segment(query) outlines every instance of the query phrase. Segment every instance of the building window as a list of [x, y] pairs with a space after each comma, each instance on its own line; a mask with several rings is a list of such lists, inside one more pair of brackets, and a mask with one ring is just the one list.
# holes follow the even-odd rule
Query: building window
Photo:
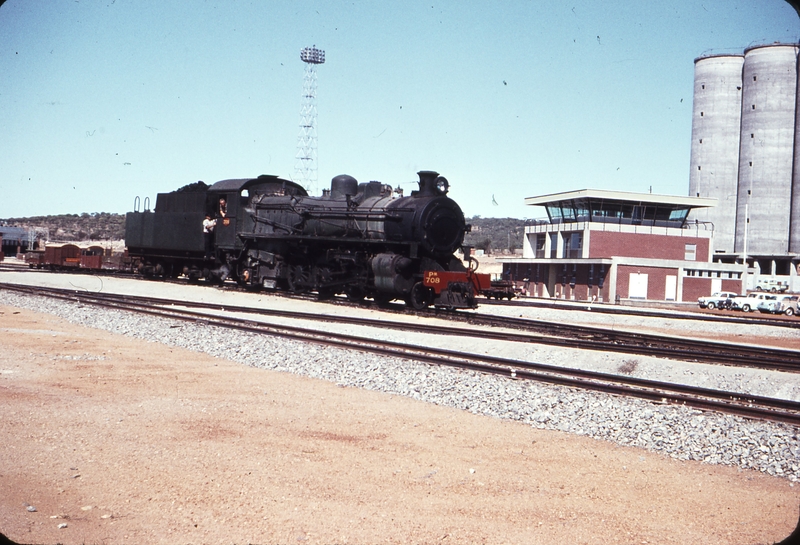
[[536, 235], [536, 239], [535, 258], [544, 258], [545, 256], [546, 234], [541, 233]]
[[703, 138], [699, 139], [699, 143], [702, 144], [703, 143], [703, 139], [701, 139]]
[[704, 116], [704, 112], [702, 110], [700, 113], [700, 116]]
[[753, 103], [752, 108], [753, 111], [754, 109], [755, 111], [756, 107]]
[[696, 244], [685, 244], [685, 255], [684, 259], [687, 261], [696, 261]]
[[580, 258], [582, 254], [582, 232], [573, 232], [571, 233], [563, 233], [563, 258]]
[[705, 84], [701, 85], [701, 89], [705, 89], [705, 85], [703, 85]]
[[582, 253], [582, 239], [583, 233], [573, 233], [571, 237], [571, 252], [576, 253], [571, 257], [581, 257]]

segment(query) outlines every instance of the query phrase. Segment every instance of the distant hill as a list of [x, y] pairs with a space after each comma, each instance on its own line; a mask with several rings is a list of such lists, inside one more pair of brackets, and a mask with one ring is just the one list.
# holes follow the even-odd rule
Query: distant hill
[[43, 228], [47, 229], [50, 241], [68, 242], [91, 241], [102, 241], [123, 240], [125, 230], [125, 214], [95, 213], [71, 214], [0, 219], [0, 224], [4, 225], [29, 228]]
[[[47, 228], [50, 241], [78, 242], [83, 241], [107, 241], [124, 239], [125, 225], [125, 214], [95, 213], [72, 214], [0, 219], [0, 224], [29, 228]], [[472, 225], [472, 231], [465, 236], [465, 244], [481, 249], [488, 253], [519, 249], [522, 245], [525, 221], [513, 218], [483, 218], [478, 215], [467, 219], [467, 223]]]
[[525, 220], [513, 218], [483, 218], [478, 216], [466, 219], [467, 223], [472, 225], [472, 231], [465, 236], [465, 244], [472, 246], [477, 249], [481, 249], [488, 253], [497, 253], [507, 250], [512, 252], [516, 249], [521, 249], [524, 235]]

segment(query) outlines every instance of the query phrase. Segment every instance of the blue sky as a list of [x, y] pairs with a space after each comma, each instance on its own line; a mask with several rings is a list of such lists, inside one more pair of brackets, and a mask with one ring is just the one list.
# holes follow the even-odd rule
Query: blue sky
[[587, 188], [687, 195], [688, 187], [694, 59], [708, 53], [739, 53], [752, 44], [800, 41], [800, 19], [785, 0], [571, 1], [326, 1], [6, 0], [0, 11], [0, 218], [67, 213], [130, 211], [137, 195], [143, 200], [194, 182], [272, 174], [295, 177], [304, 66], [299, 50], [312, 44], [326, 51], [326, 62], [318, 68], [318, 186], [327, 188], [332, 177], [346, 172], [362, 182], [376, 180], [413, 190], [417, 170], [437, 170], [451, 181], [451, 195], [470, 217], [540, 217], [543, 210], [523, 205], [524, 197]]

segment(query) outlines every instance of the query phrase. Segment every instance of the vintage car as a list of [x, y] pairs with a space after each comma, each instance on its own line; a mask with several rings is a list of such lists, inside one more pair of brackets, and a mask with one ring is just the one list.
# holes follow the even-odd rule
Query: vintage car
[[731, 301], [731, 308], [734, 310], [739, 310], [746, 312], [756, 311], [760, 303], [766, 300], [770, 297], [775, 297], [767, 293], [757, 292], [752, 292], [745, 296], [738, 296]]
[[783, 314], [790, 316], [797, 314], [798, 310], [798, 295], [771, 295], [766, 298], [758, 305], [757, 309], [762, 313]]
[[728, 300], [732, 300], [740, 295], [734, 292], [722, 291], [720, 292], [716, 292], [711, 295], [698, 298], [698, 303], [701, 308], [715, 309], [716, 308], [725, 308], [725, 302]]
[[756, 286], [756, 291], [768, 291], [774, 293], [778, 292], [782, 293], [788, 290], [788, 281], [780, 280], [772, 278], [767, 278], [765, 279], [759, 279]]

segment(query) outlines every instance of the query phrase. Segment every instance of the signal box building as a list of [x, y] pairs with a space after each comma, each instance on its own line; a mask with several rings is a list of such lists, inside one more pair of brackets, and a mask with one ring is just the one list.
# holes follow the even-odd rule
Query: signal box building
[[504, 260], [503, 275], [532, 296], [581, 301], [617, 302], [623, 300], [696, 301], [698, 297], [722, 290], [743, 293], [748, 270], [744, 264], [712, 262], [714, 248], [713, 223], [686, 222], [692, 209], [716, 206], [716, 199], [657, 195], [587, 189], [528, 198], [525, 204], [545, 207], [548, 219], [533, 222], [525, 228], [522, 257]]

